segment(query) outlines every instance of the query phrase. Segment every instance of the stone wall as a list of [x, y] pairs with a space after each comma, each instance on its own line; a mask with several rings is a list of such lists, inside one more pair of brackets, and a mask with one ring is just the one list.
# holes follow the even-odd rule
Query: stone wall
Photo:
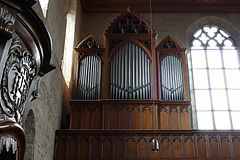
[[[35, 123], [31, 126], [35, 126], [34, 145], [34, 160], [52, 160], [54, 152], [55, 130], [60, 129], [62, 114], [63, 106], [70, 106], [67, 104], [69, 96], [64, 96], [64, 92], [66, 92], [66, 95], [70, 95], [68, 89], [65, 84], [63, 75], [61, 69], [62, 59], [64, 51], [65, 36], [66, 22], [66, 16], [71, 6], [68, 0], [49, 0], [48, 10], [46, 18], [44, 17], [39, 3], [36, 3], [33, 8], [41, 18], [49, 32], [51, 36], [52, 40], [52, 52], [51, 63], [57, 68], [43, 77], [42, 77], [39, 83], [39, 97], [35, 100], [31, 102], [26, 102], [26, 110], [25, 114], [23, 118], [24, 124], [23, 124], [27, 129], [27, 124], [29, 120], [27, 117], [28, 113], [32, 111], [34, 115]], [[81, 10], [77, 11], [77, 16], [81, 17]], [[32, 154], [27, 152], [25, 157], [27, 160], [28, 154]], [[33, 138], [26, 136], [27, 140]], [[78, 34], [79, 30], [76, 30], [76, 34]]]

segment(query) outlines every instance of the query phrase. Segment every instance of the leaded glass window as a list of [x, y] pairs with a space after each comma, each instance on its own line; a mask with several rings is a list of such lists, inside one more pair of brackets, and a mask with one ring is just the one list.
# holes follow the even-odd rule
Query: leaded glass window
[[240, 94], [240, 83], [239, 56], [233, 41], [230, 34], [224, 30], [217, 26], [205, 25], [193, 34], [193, 39], [189, 59], [189, 63], [192, 82], [192, 92], [193, 106], [196, 110], [198, 129], [240, 129], [240, 100], [238, 97]]

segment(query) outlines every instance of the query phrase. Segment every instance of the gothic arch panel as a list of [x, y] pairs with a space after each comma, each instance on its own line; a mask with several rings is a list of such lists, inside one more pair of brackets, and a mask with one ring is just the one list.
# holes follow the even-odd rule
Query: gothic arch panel
[[81, 42], [80, 43], [75, 50], [79, 53], [78, 70], [77, 84], [76, 91], [76, 95], [77, 99], [88, 100], [95, 100], [100, 98], [100, 89], [101, 69], [102, 62], [101, 58], [103, 50], [102, 45], [98, 42], [96, 41], [94, 37], [90, 35]]

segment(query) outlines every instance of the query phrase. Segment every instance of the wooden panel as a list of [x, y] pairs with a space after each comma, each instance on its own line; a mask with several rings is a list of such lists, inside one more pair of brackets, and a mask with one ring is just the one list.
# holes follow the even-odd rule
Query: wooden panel
[[[167, 102], [159, 101], [161, 102], [157, 106], [156, 101], [149, 100], [145, 101], [134, 100], [130, 101], [118, 100], [105, 100], [103, 101], [76, 101], [76, 104], [72, 105], [71, 116], [70, 129], [152, 129], [157, 128], [167, 130], [182, 130], [191, 129], [191, 122], [189, 116], [188, 110], [190, 101], [179, 101], [175, 102], [171, 101]], [[158, 109], [155, 109], [155, 103], [156, 105]]]
[[199, 137], [197, 138], [196, 139], [196, 143], [197, 157], [201, 158], [205, 158], [208, 157], [207, 152], [206, 144], [207, 146], [206, 142], [205, 137]]
[[56, 147], [55, 152], [58, 154], [55, 154], [55, 160], [64, 160], [64, 156], [66, 151], [65, 148], [65, 137], [66, 139], [65, 135], [63, 138], [63, 136], [59, 136], [58, 138], [57, 136], [55, 147]]
[[102, 148], [101, 137], [99, 136], [95, 137], [94, 135], [93, 139], [92, 148], [92, 152], [91, 150], [92, 157], [93, 159], [97, 159], [101, 158], [102, 152]]
[[81, 128], [81, 111], [72, 111], [71, 114], [71, 118], [70, 123], [71, 121], [70, 125], [70, 129], [76, 129]]
[[131, 126], [130, 128], [134, 129], [138, 129], [142, 128], [142, 123], [141, 125], [142, 119], [141, 120], [142, 114], [142, 110], [141, 106], [137, 107], [133, 107], [131, 110]]
[[172, 154], [170, 153], [172, 153], [171, 142], [170, 138], [169, 137], [165, 137], [161, 139], [160, 147], [161, 145], [160, 149], [161, 157], [164, 158], [170, 158]]
[[91, 115], [92, 119], [92, 127], [90, 128], [95, 129], [101, 129], [102, 121], [102, 111], [100, 107], [95, 107], [97, 108], [94, 108], [92, 112], [92, 117]]
[[91, 119], [92, 115], [91, 117], [91, 112], [89, 108], [85, 108], [82, 110], [81, 119], [82, 123], [81, 124], [81, 128], [84, 129], [90, 129], [91, 125]]
[[68, 152], [66, 153], [68, 153], [67, 157], [69, 157], [66, 159], [71, 160], [75, 160], [78, 155], [77, 151], [76, 147], [77, 149], [77, 137], [73, 136], [71, 137], [69, 137], [68, 142]]
[[232, 139], [232, 145], [233, 149], [234, 157], [236, 157], [240, 158], [240, 137], [238, 136], [234, 136]]
[[[193, 131], [179, 131], [173, 130], [169, 131], [155, 130], [106, 130], [65, 130], [63, 131], [57, 131], [56, 137], [55, 156], [54, 160], [71, 160], [75, 157], [82, 159], [158, 159], [230, 159], [239, 159], [240, 143], [240, 133], [232, 131], [225, 132], [207, 131], [209, 132]], [[157, 152], [152, 151], [150, 147], [151, 145], [151, 138], [156, 137], [159, 141], [160, 150]]]
[[153, 111], [151, 107], [144, 107], [143, 110], [142, 114], [143, 118], [142, 122], [143, 124], [143, 129], [149, 129], [153, 128]]
[[126, 139], [126, 150], [125, 148], [126, 152], [126, 159], [133, 159], [137, 157], [136, 154], [137, 156], [137, 148], [136, 150], [137, 146], [137, 142], [136, 144], [134, 137], [133, 137]]
[[221, 152], [220, 150], [222, 158], [229, 159], [230, 159], [232, 154], [231, 155], [231, 150], [229, 140], [230, 139], [226, 136], [227, 137], [222, 137], [220, 141], [221, 141], [220, 146], [221, 144]]
[[218, 145], [218, 141], [217, 137], [210, 137], [209, 140], [209, 147], [210, 157], [212, 157], [218, 159], [220, 158], [219, 150]]
[[144, 158], [148, 158], [146, 151], [149, 150], [149, 145], [145, 142], [147, 142], [147, 139], [144, 137], [143, 137], [139, 139], [138, 142], [137, 147], [137, 151], [138, 157]]
[[92, 155], [89, 153], [91, 153], [90, 149], [90, 145], [92, 145], [88, 142], [88, 138], [86, 137], [82, 138], [80, 140], [80, 159], [87, 159], [91, 157], [88, 155]]
[[186, 139], [184, 141], [184, 150], [183, 148], [184, 152], [184, 157], [189, 158], [196, 157], [195, 154], [194, 142], [192, 137], [186, 137]]
[[169, 124], [169, 129], [171, 129], [175, 130], [180, 129], [179, 122], [180, 124], [179, 119], [179, 115], [180, 117], [179, 112], [177, 107], [171, 107], [170, 109], [168, 122]]
[[129, 108], [125, 107], [122, 107], [118, 110], [120, 110], [119, 113], [119, 129], [129, 129]]
[[119, 160], [121, 160], [125, 158], [125, 143], [123, 138], [122, 137], [118, 137], [116, 138], [115, 147], [115, 158]]
[[107, 107], [106, 110], [106, 117], [104, 117], [105, 121], [105, 128], [107, 129], [111, 129], [109, 128], [113, 129], [117, 129], [119, 126], [118, 121], [119, 123], [118, 116], [119, 118], [119, 114], [118, 110], [113, 107]]
[[180, 119], [181, 124], [180, 129], [185, 130], [191, 129], [191, 125], [189, 124], [191, 124], [191, 120], [189, 116], [188, 108], [181, 108], [181, 113], [180, 111], [181, 116], [180, 114], [181, 118], [181, 121]]
[[183, 145], [181, 138], [182, 137], [177, 136], [179, 137], [173, 137], [172, 142], [173, 140], [172, 148], [173, 146], [173, 158], [179, 158], [183, 157], [182, 151], [183, 149], [182, 145]]
[[158, 114], [159, 116], [158, 115], [159, 125], [159, 129], [167, 129], [171, 128], [169, 126], [169, 122], [168, 124], [169, 120], [169, 107], [165, 107], [163, 108], [159, 108]]
[[112, 159], [113, 155], [113, 148], [112, 137], [107, 137], [103, 139], [103, 155], [104, 159]]
[[161, 102], [163, 103], [162, 105], [160, 101], [160, 105], [158, 107], [158, 112], [157, 110], [158, 116], [158, 127], [159, 129], [168, 130], [186, 130], [191, 129], [191, 123], [188, 111], [189, 109], [189, 104], [183, 101], [174, 103], [173, 101], [168, 101], [170, 102], [165, 101], [167, 102]]

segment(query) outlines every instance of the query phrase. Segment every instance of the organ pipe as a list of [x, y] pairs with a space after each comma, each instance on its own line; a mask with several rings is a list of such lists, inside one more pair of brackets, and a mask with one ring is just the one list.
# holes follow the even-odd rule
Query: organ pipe
[[183, 100], [184, 98], [184, 87], [182, 69], [182, 65], [181, 60], [174, 56], [167, 56], [161, 60], [160, 66], [161, 74], [161, 99], [164, 100]]
[[91, 55], [83, 58], [79, 63], [78, 79], [77, 92], [77, 98], [79, 99], [86, 100], [90, 100], [99, 99], [100, 87], [101, 61], [97, 56]]
[[111, 90], [110, 97], [113, 99], [150, 99], [151, 97], [150, 91], [151, 87], [150, 69], [151, 61], [150, 59], [141, 48], [136, 45], [132, 43], [127, 43], [127, 44], [123, 46], [123, 47], [116, 51], [111, 59], [110, 65], [111, 69], [110, 70], [110, 77], [111, 87], [110, 85]]

